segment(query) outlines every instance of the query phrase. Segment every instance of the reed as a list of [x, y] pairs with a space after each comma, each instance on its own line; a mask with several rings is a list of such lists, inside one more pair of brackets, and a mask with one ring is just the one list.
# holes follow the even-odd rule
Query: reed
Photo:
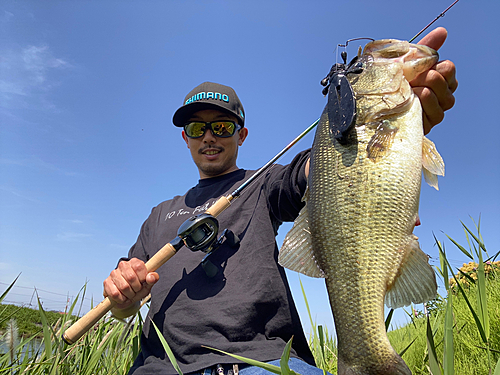
[[[42, 325], [41, 331], [35, 335], [23, 338], [13, 348], [12, 352], [0, 353], [0, 374], [40, 374], [69, 375], [80, 374], [84, 375], [99, 374], [126, 374], [139, 351], [139, 336], [142, 329], [142, 318], [140, 314], [128, 322], [123, 323], [108, 317], [104, 318], [75, 345], [69, 347], [61, 338], [62, 332], [72, 324], [71, 317], [79, 299], [78, 296], [69, 308], [55, 324], [49, 324], [46, 313], [39, 302], [38, 311]], [[14, 281], [0, 299], [0, 303], [10, 288], [14, 285]], [[40, 335], [42, 336], [41, 343], [34, 341]]]

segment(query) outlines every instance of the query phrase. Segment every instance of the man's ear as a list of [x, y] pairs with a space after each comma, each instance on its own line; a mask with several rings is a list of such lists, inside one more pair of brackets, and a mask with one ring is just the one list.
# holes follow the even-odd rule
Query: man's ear
[[190, 139], [186, 136], [184, 129], [182, 132], [182, 137], [186, 143], [188, 149], [190, 148], [188, 140]]
[[248, 129], [245, 127], [243, 127], [239, 132], [239, 136], [238, 145], [241, 146], [246, 138], [248, 134]]

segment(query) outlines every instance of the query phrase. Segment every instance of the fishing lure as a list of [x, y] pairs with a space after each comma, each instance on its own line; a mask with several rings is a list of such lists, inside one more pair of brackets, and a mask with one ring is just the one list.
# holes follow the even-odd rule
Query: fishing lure
[[[363, 64], [359, 59], [359, 54], [352, 59], [347, 65], [347, 52], [343, 51], [341, 55], [343, 62], [334, 64], [326, 77], [320, 83], [326, 87], [322, 90], [324, 95], [328, 94], [327, 110], [331, 135], [343, 145], [347, 144], [347, 136], [354, 125], [356, 120], [356, 101], [354, 92], [350, 83], [347, 77], [350, 74], [360, 74], [363, 70]], [[345, 45], [338, 44], [341, 47], [346, 47], [349, 41], [364, 39], [374, 40], [369, 38], [355, 38], [347, 41]]]
[[[341, 55], [343, 62], [334, 64], [326, 77], [321, 81], [321, 85], [325, 86], [323, 90], [323, 95], [328, 95], [327, 110], [331, 135], [341, 144], [345, 146], [348, 142], [348, 134], [355, 124], [356, 118], [356, 103], [355, 94], [347, 77], [350, 74], [361, 74], [363, 71], [363, 63], [359, 60], [360, 52], [347, 65], [347, 52], [343, 51]], [[455, 5], [460, 0], [456, 0], [408, 42], [413, 41]], [[367, 39], [373, 41], [375, 40], [371, 38], [355, 38], [348, 40], [344, 45], [339, 43], [337, 47], [347, 47], [348, 43], [355, 40]]]

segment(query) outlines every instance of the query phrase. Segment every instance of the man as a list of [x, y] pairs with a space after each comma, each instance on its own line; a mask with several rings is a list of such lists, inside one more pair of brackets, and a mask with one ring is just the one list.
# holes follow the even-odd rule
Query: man
[[[204, 211], [220, 197], [231, 193], [254, 173], [237, 168], [238, 147], [243, 144], [248, 134], [243, 106], [232, 88], [206, 81], [191, 91], [173, 117], [174, 126], [183, 127], [182, 136], [199, 171], [200, 182], [185, 194], [164, 202], [157, 206], [143, 225], [136, 244], [130, 249], [129, 258], [120, 261], [117, 267], [104, 282], [104, 294], [119, 304], [113, 311], [116, 316], [123, 317], [137, 311], [139, 301], [151, 292], [151, 305], [141, 338], [141, 350], [129, 374], [176, 374], [165, 354], [152, 323], [158, 327], [171, 347], [181, 368], [184, 373], [239, 372], [243, 375], [257, 374], [260, 370], [203, 347], [205, 345], [246, 357], [277, 364], [287, 341], [293, 336], [291, 368], [301, 374], [319, 374], [307, 344], [283, 269], [276, 263], [278, 248], [274, 238], [281, 222], [294, 220], [302, 206], [301, 199], [307, 183], [309, 151], [300, 152], [288, 166], [274, 166], [218, 217], [221, 229], [229, 228], [242, 241], [238, 244], [223, 243], [211, 256], [214, 272], [207, 272], [200, 262], [204, 254], [183, 249], [156, 272], [147, 272], [144, 263], [159, 249], [177, 235], [177, 229], [188, 218]], [[444, 112], [454, 105], [453, 93], [456, 89], [455, 68], [451, 61], [443, 61], [411, 82], [414, 91], [420, 98], [424, 112], [424, 129], [426, 133], [443, 118]], [[438, 28], [426, 36], [421, 43], [437, 49], [445, 42], [447, 30]]]

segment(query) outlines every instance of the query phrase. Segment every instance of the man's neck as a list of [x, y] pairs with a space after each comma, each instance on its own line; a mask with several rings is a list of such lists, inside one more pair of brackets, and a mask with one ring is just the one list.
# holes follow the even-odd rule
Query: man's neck
[[235, 166], [228, 169], [222, 173], [221, 173], [214, 175], [206, 174], [200, 170], [199, 169], [200, 180], [205, 179], [219, 177], [232, 172], [239, 170], [239, 169], [235, 164]]

